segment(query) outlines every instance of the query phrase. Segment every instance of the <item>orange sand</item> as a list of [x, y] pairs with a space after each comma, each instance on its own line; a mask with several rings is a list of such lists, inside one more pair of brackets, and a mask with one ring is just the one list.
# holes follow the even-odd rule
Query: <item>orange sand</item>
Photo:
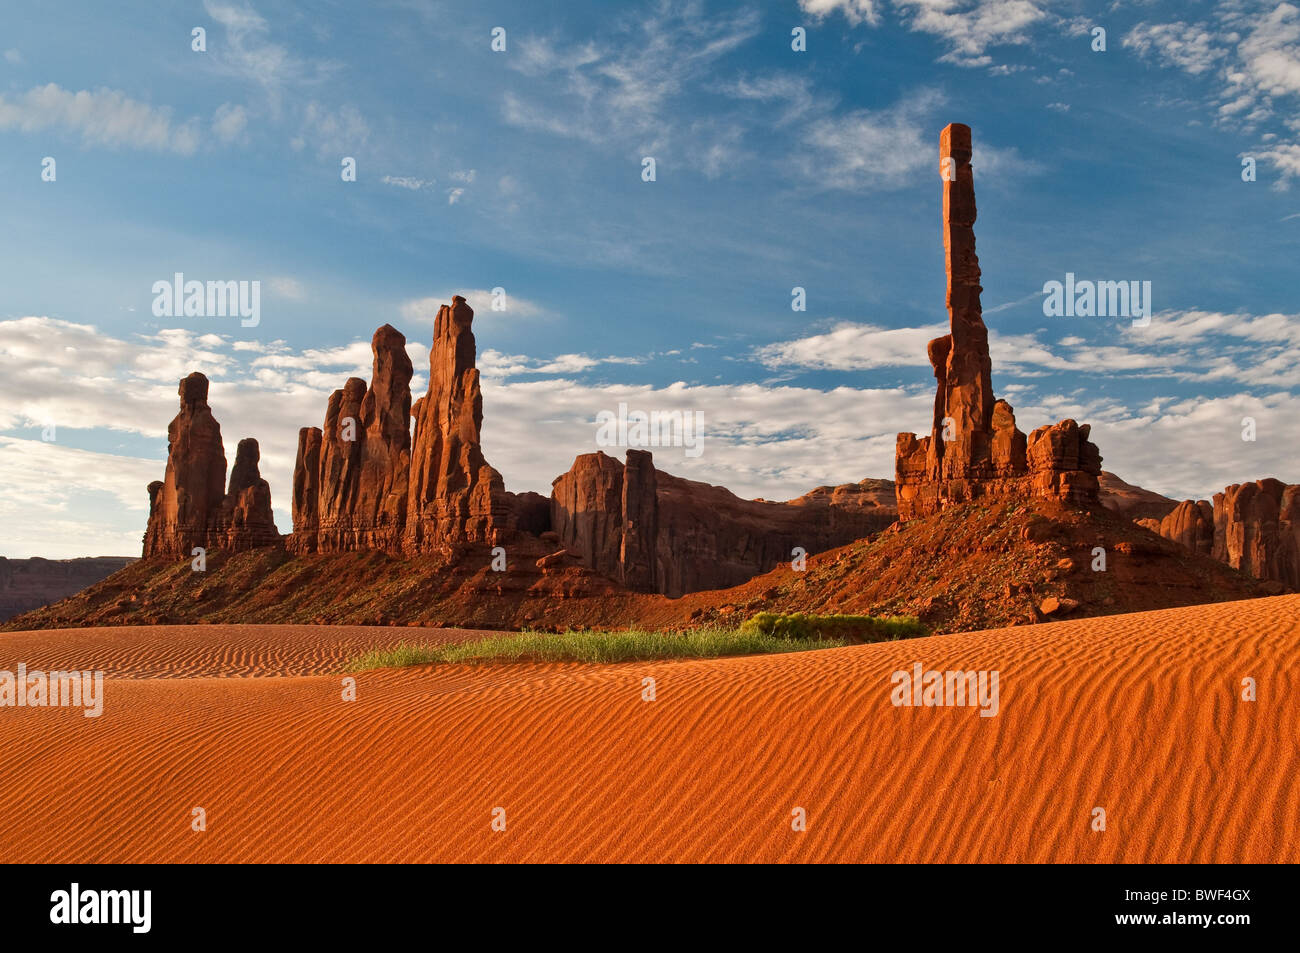
[[[479, 665], [361, 673], [356, 702], [342, 702], [338, 662], [372, 645], [464, 635], [430, 630], [289, 626], [183, 626], [0, 634], [0, 666], [100, 668], [108, 672], [103, 716], [86, 719], [79, 710], [0, 708], [0, 853], [6, 861], [931, 861], [1213, 862], [1300, 861], [1300, 595], [777, 656], [612, 665]], [[982, 719], [974, 708], [895, 708], [889, 701], [890, 673], [918, 661], [930, 669], [994, 669], [1000, 671], [1001, 714]], [[1258, 701], [1240, 701], [1241, 677], [1256, 678]], [[794, 807], [807, 809], [808, 831], [790, 830]], [[657, 679], [657, 701], [640, 700], [645, 675]], [[1089, 829], [1096, 805], [1107, 810], [1107, 831]], [[206, 832], [189, 827], [194, 806], [207, 810]], [[506, 808], [506, 831], [490, 829], [494, 807]]]

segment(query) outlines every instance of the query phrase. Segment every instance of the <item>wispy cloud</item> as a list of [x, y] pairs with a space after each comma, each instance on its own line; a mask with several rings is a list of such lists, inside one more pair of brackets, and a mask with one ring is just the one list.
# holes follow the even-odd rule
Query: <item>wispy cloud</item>
[[405, 176], [399, 176], [383, 175], [379, 181], [384, 184], [413, 191], [429, 188], [435, 184], [436, 180]]
[[[504, 297], [498, 297], [489, 289], [455, 290], [403, 302], [398, 308], [404, 320], [423, 325], [432, 325], [440, 307], [450, 303], [453, 296], [458, 295], [464, 298], [479, 319], [496, 318], [534, 318], [548, 315], [547, 310], [532, 300], [513, 294], [506, 287]], [[494, 310], [493, 305], [496, 300], [504, 301], [504, 310]]]
[[652, 13], [637, 19], [626, 19], [619, 30], [600, 41], [566, 45], [546, 37], [528, 36], [518, 40], [519, 55], [512, 58], [511, 66], [530, 77], [537, 93], [506, 92], [503, 101], [503, 116], [507, 124], [662, 158], [676, 149], [686, 155], [686, 143], [678, 143], [673, 135], [674, 119], [681, 119], [682, 95], [704, 83], [717, 62], [757, 35], [760, 21], [755, 11], [743, 11], [711, 17], [702, 13], [697, 5], [663, 3]]
[[87, 144], [171, 152], [183, 155], [193, 155], [201, 141], [201, 130], [197, 117], [174, 123], [170, 108], [153, 106], [131, 98], [123, 91], [104, 88], [72, 92], [51, 82], [11, 98], [0, 95], [0, 130], [15, 129], [28, 132], [57, 129], [76, 134]]

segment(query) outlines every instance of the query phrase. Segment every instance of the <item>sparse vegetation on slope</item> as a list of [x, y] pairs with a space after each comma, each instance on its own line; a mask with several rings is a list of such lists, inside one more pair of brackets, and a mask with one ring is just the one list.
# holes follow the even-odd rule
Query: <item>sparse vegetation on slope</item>
[[915, 616], [884, 617], [868, 615], [788, 613], [760, 612], [744, 622], [739, 631], [762, 634], [784, 639], [838, 639], [858, 643], [889, 641], [928, 635], [928, 631]]
[[724, 656], [781, 653], [845, 646], [849, 640], [838, 637], [780, 635], [743, 628], [737, 629], [705, 628], [682, 631], [568, 631], [560, 633], [523, 632], [491, 637], [455, 645], [423, 645], [401, 644], [391, 648], [369, 652], [355, 660], [348, 668], [353, 671], [427, 664], [493, 661], [572, 661], [600, 663], [677, 658], [715, 658]]

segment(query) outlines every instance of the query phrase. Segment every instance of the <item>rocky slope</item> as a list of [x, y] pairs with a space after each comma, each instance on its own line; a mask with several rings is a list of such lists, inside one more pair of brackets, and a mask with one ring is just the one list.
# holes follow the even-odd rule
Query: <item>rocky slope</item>
[[689, 594], [679, 599], [629, 591], [570, 556], [547, 557], [553, 544], [537, 539], [515, 545], [504, 571], [495, 571], [487, 544], [474, 544], [454, 563], [435, 555], [395, 557], [376, 551], [297, 555], [276, 548], [210, 557], [207, 573], [191, 573], [186, 564], [143, 560], [64, 602], [9, 621], [8, 629], [195, 622], [335, 623], [490, 628], [678, 627], [735, 623], [757, 611], [861, 612], [916, 615], [939, 632], [1247, 598], [1267, 592], [1266, 585], [1203, 554], [1193, 553], [1102, 508], [1079, 510], [1048, 499], [959, 504], [864, 540], [809, 557], [802, 572], [787, 564], [736, 587]]
[[803, 573], [786, 566], [725, 592], [692, 594], [682, 599], [676, 611], [697, 624], [744, 618], [756, 611], [914, 614], [940, 632], [969, 630], [983, 626], [1024, 624], [1068, 616], [1101, 615], [1253, 597], [1270, 592], [1268, 586], [1203, 554], [1189, 552], [1102, 508], [1084, 509], [1034, 497], [1022, 501], [994, 500], [950, 506], [936, 515], [898, 525], [873, 540], [858, 542], [810, 558]]

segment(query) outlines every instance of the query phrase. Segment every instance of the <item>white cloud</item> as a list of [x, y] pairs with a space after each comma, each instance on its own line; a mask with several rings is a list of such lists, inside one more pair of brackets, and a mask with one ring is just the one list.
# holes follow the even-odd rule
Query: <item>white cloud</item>
[[297, 301], [305, 299], [307, 291], [300, 281], [290, 276], [274, 276], [267, 280], [272, 292], [279, 297]]
[[826, 187], [852, 190], [873, 187], [895, 187], [908, 183], [918, 172], [934, 163], [935, 147], [928, 117], [942, 102], [943, 96], [936, 90], [921, 90], [883, 110], [858, 110], [842, 115], [817, 119], [808, 124], [803, 140], [813, 152], [795, 160], [805, 177]]
[[[1090, 338], [1065, 333], [1054, 345], [1043, 342], [1039, 333], [1008, 334], [990, 327], [989, 340], [995, 371], [1027, 379], [1050, 372], [1101, 377], [1124, 375], [1192, 381], [1232, 381], [1248, 387], [1286, 389], [1300, 387], [1300, 315], [1279, 314], [1257, 315], [1194, 311], [1158, 312], [1146, 328], [1134, 328], [1130, 322], [1093, 324]], [[946, 332], [945, 325], [890, 329], [841, 321], [827, 332], [756, 348], [754, 357], [767, 366], [779, 369], [861, 371], [884, 367], [928, 367], [925, 342]]]
[[1276, 188], [1284, 191], [1289, 189], [1291, 180], [1300, 177], [1300, 143], [1281, 143], [1274, 146], [1254, 151], [1255, 158], [1268, 160], [1277, 170], [1279, 177], [1275, 184]]
[[986, 52], [989, 47], [1000, 45], [1018, 45], [1027, 43], [1029, 30], [1048, 16], [1042, 8], [1029, 0], [895, 0], [895, 5], [902, 11], [910, 30], [931, 34], [945, 41], [951, 47], [941, 60], [964, 66], [992, 66], [992, 59]]
[[873, 0], [799, 0], [799, 8], [819, 21], [836, 12], [842, 13], [852, 27], [865, 23], [875, 25], [880, 19]]
[[795, 367], [807, 369], [840, 370], [844, 371], [903, 366], [929, 366], [926, 351], [927, 342], [947, 332], [945, 324], [916, 328], [886, 329], [871, 325], [840, 322], [829, 332], [789, 341], [774, 343], [756, 349], [754, 357], [769, 368]]
[[[732, 98], [763, 103], [784, 103], [785, 107], [781, 114], [770, 119], [779, 127], [809, 114], [819, 105], [818, 97], [814, 93], [811, 80], [807, 75], [783, 73], [771, 73], [742, 77], [719, 87], [719, 91]], [[830, 97], [824, 96], [819, 103], [823, 108], [830, 105]]]
[[243, 106], [226, 103], [221, 105], [216, 111], [213, 121], [213, 131], [219, 140], [225, 143], [235, 142], [242, 138], [247, 126], [247, 113]]
[[[654, 155], [662, 161], [680, 150], [683, 162], [700, 155], [708, 162], [712, 144], [697, 141], [704, 129], [676, 131], [688, 108], [681, 99], [694, 88], [714, 88], [716, 62], [759, 34], [759, 15], [752, 10], [707, 17], [696, 4], [664, 5], [652, 14], [624, 22], [615, 35], [602, 40], [602, 47], [590, 42], [562, 48], [546, 37], [526, 36], [519, 39], [509, 65], [531, 78], [524, 91], [507, 91], [503, 97], [503, 118], [510, 125], [614, 148], [626, 154]], [[713, 114], [690, 119], [717, 119]]]
[[19, 50], [15, 48], [11, 48], [4, 51], [4, 57], [7, 62], [12, 65], [20, 65], [24, 62], [24, 58]]
[[262, 88], [272, 112], [279, 112], [285, 89], [319, 81], [334, 70], [333, 64], [308, 62], [292, 54], [286, 46], [269, 41], [270, 24], [249, 5], [204, 0], [204, 8], [210, 17], [225, 28], [225, 41], [218, 44], [209, 39], [209, 50], [201, 61], [222, 74], [235, 77]]
[[193, 155], [200, 142], [199, 120], [192, 118], [181, 123], [173, 123], [170, 108], [152, 106], [133, 99], [120, 90], [107, 89], [71, 91], [51, 83], [11, 98], [0, 94], [0, 129], [19, 129], [25, 133], [54, 128], [79, 134], [86, 144], [173, 152], [183, 155]]
[[1122, 40], [1122, 47], [1133, 49], [1141, 56], [1151, 55], [1165, 65], [1175, 66], [1195, 75], [1209, 71], [1226, 55], [1226, 51], [1215, 45], [1216, 38], [1205, 24], [1189, 24], [1180, 21], [1171, 23], [1140, 23], [1131, 29]]
[[409, 190], [416, 191], [430, 187], [435, 184], [435, 180], [428, 180], [414, 177], [385, 175], [380, 178], [381, 183]]
[[[4, 524], [4, 556], [17, 557], [73, 558], [90, 555], [139, 555], [148, 511], [147, 482], [162, 478], [155, 460], [78, 449], [58, 444], [56, 431], [56, 441], [0, 436], [0, 481], [6, 488], [0, 499], [0, 524]], [[119, 515], [116, 519], [104, 520], [106, 511]]]
[[448, 204], [453, 205], [457, 203], [466, 190], [463, 188], [450, 188], [445, 191], [448, 197]]
[[299, 132], [291, 141], [291, 146], [298, 151], [309, 145], [314, 146], [319, 155], [335, 158], [353, 154], [369, 140], [370, 132], [368, 124], [360, 112], [353, 106], [347, 104], [333, 109], [314, 101], [307, 104], [303, 114]]
[[512, 293], [506, 288], [504, 311], [494, 311], [492, 307], [495, 297], [491, 289], [451, 290], [443, 293], [405, 301], [398, 308], [404, 320], [423, 325], [433, 325], [441, 305], [450, 304], [452, 296], [459, 295], [464, 298], [478, 318], [530, 318], [546, 316], [548, 312], [540, 304]]

